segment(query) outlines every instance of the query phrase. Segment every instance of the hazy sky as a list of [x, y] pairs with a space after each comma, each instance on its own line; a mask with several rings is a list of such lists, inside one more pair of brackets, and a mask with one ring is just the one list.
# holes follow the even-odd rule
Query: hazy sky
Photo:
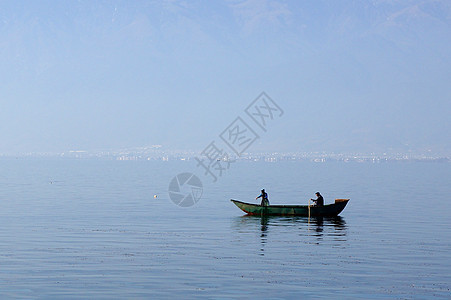
[[258, 0], [238, 1], [30, 1], [0, 1], [0, 153], [10, 153], [106, 149], [161, 144], [168, 148], [201, 150], [213, 140], [238, 116], [242, 116], [248, 104], [264, 90], [284, 111], [284, 115], [273, 123], [251, 150], [284, 151], [334, 151], [338, 152], [430, 151], [434, 154], [451, 155], [450, 115], [451, 109], [451, 1], [390, 1], [272, 1]]

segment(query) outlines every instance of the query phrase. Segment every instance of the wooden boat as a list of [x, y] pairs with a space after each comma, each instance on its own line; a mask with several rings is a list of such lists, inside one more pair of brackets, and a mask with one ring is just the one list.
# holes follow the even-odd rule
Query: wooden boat
[[345, 207], [350, 199], [335, 199], [335, 203], [330, 204], [322, 206], [302, 205], [276, 205], [262, 206], [258, 204], [247, 203], [236, 200], [230, 199], [234, 204], [249, 215], [259, 215], [294, 216], [310, 216], [314, 217], [319, 216], [330, 217], [337, 216]]

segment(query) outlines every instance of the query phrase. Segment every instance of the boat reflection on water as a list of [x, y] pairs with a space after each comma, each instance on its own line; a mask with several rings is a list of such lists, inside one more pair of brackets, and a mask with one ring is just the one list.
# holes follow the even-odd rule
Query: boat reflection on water
[[261, 251], [260, 255], [264, 255], [264, 247], [267, 241], [268, 222], [268, 217], [266, 216], [260, 218], [261, 222], [260, 221], [261, 226], [260, 228], [261, 232], [260, 236], [261, 240]]
[[[307, 218], [308, 229], [308, 233], [311, 233], [312, 229], [314, 231], [313, 236], [317, 237], [318, 241], [322, 240], [325, 235], [333, 237], [336, 241], [345, 241], [346, 233], [346, 229], [347, 229], [345, 220], [339, 216], [334, 217], [328, 217], [330, 218], [322, 217], [314, 217], [309, 219]], [[326, 227], [326, 232], [324, 231]]]
[[[283, 242], [284, 237], [288, 240], [285, 242], [293, 242], [293, 236], [297, 236], [296, 240], [303, 242], [309, 243], [313, 242], [317, 243], [329, 241], [335, 243], [333, 244], [346, 242], [347, 228], [346, 222], [344, 218], [339, 216], [333, 217], [298, 217], [276, 216], [259, 216], [243, 215], [235, 219], [234, 226], [237, 232], [243, 234], [247, 234], [252, 233], [260, 235], [261, 247], [261, 255], [263, 255], [265, 245], [268, 243], [268, 239], [272, 236], [279, 241]], [[312, 242], [312, 236], [314, 239]]]

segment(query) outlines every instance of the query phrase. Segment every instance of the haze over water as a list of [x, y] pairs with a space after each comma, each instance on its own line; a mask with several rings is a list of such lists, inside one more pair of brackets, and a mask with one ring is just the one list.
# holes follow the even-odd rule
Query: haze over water
[[2, 1], [0, 5], [0, 106], [0, 154], [11, 154], [113, 149], [158, 145], [173, 149], [189, 149], [200, 151], [221, 132], [264, 90], [285, 112], [283, 118], [269, 129], [264, 139], [254, 144], [252, 151], [276, 152], [425, 153], [434, 156], [451, 156], [449, 123], [451, 88], [451, 6], [448, 0], [368, 1], [255, 1], [251, 0], [195, 1], [49, 1], [45, 2]]
[[[156, 1], [7, 1], [0, 1], [0, 298], [34, 299], [189, 298], [388, 298], [449, 299], [451, 276], [450, 194], [451, 34], [451, 2], [447, 0], [303, 1], [288, 0]], [[233, 198], [251, 203], [264, 187], [272, 204], [305, 204], [319, 190], [329, 204], [336, 198], [352, 199], [339, 218], [248, 218], [229, 200]], [[175, 205], [169, 198], [170, 183], [182, 171], [198, 175], [202, 184], [200, 201], [187, 209]], [[226, 169], [216, 169], [216, 183], [196, 158], [214, 168], [222, 164]], [[273, 162], [253, 161], [256, 153]]]
[[[204, 192], [199, 202], [190, 208], [181, 208], [173, 204], [167, 196], [168, 183], [173, 176], [194, 166], [192, 162], [176, 162], [19, 159], [1, 159], [0, 178], [0, 297], [5, 298], [146, 298], [150, 297], [193, 298], [362, 298], [449, 298], [451, 277], [450, 205], [447, 199], [450, 192], [448, 181], [451, 172], [450, 163], [379, 163], [238, 162], [214, 184], [203, 178]], [[296, 217], [247, 218], [229, 201], [230, 197], [253, 203], [261, 188], [266, 188], [272, 204], [304, 204], [319, 189], [328, 204], [335, 198], [352, 198], [339, 218], [312, 219]]]

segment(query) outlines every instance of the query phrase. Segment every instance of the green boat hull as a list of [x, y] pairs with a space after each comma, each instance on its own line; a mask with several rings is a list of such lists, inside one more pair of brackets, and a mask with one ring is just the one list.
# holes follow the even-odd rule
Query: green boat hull
[[341, 213], [348, 203], [349, 199], [336, 199], [335, 203], [322, 206], [318, 207], [319, 206], [297, 205], [277, 205], [263, 206], [256, 204], [247, 203], [236, 200], [230, 199], [236, 206], [249, 215], [263, 215], [267, 216], [271, 215], [278, 216], [306, 216], [304, 217], [312, 216], [316, 217], [317, 216], [332, 217], [336, 216]]

